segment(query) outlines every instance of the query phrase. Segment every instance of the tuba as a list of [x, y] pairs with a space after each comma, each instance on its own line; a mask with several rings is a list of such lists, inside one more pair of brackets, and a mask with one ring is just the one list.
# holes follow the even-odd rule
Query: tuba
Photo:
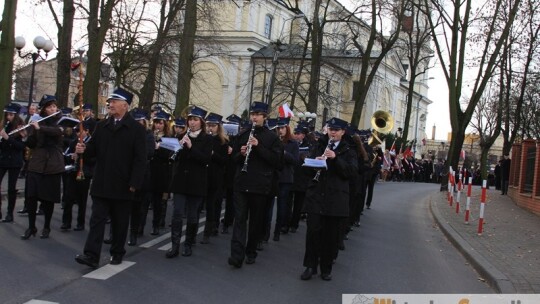
[[378, 137], [382, 134], [390, 132], [394, 126], [394, 121], [391, 115], [387, 111], [378, 110], [372, 115], [371, 120], [371, 124], [373, 131], [369, 140], [368, 143], [370, 146], [374, 146], [378, 145], [382, 143], [382, 140]]

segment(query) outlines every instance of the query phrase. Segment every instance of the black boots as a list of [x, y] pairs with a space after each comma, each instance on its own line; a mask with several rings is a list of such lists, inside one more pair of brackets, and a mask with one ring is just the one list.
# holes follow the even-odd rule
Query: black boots
[[212, 235], [214, 230], [215, 230], [216, 224], [216, 222], [211, 221], [207, 221], [205, 224], [205, 230], [204, 228], [203, 238], [201, 242], [201, 244], [206, 244], [210, 243], [210, 235]]
[[198, 223], [188, 223], [186, 229], [186, 239], [184, 243], [183, 251], [182, 252], [182, 256], [191, 256], [192, 254], [192, 247], [196, 242], [196, 236], [198, 228]]
[[137, 239], [138, 229], [131, 229], [130, 232], [129, 240], [128, 242], [128, 246], [136, 246], [137, 244]]
[[25, 232], [21, 237], [22, 240], [27, 240], [31, 237], [29, 236], [36, 236], [37, 230], [36, 228], [28, 228]]
[[45, 239], [49, 238], [50, 232], [51, 231], [50, 228], [44, 228], [42, 231], [41, 235], [40, 236], [41, 239]]
[[171, 231], [171, 237], [172, 245], [171, 249], [168, 250], [166, 254], [166, 258], [170, 258], [177, 257], [179, 254], [180, 241], [182, 233], [182, 219], [174, 219], [172, 220]]

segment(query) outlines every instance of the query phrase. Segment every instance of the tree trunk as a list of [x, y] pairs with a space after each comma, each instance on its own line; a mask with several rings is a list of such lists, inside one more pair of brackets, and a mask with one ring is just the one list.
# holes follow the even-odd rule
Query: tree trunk
[[11, 101], [13, 68], [14, 44], [15, 20], [16, 16], [17, 0], [4, 1], [4, 9], [1, 22], [0, 51], [0, 108], [2, 108]]
[[318, 105], [319, 84], [322, 49], [323, 29], [323, 25], [321, 25], [319, 17], [321, 4], [322, 0], [316, 0], [314, 5], [314, 9], [311, 38], [312, 55], [311, 58], [311, 70], [309, 84], [308, 98], [307, 111], [313, 113], [317, 113]]
[[75, 10], [73, 0], [64, 0], [63, 15], [63, 23], [58, 29], [58, 47], [57, 62], [56, 95], [59, 107], [67, 107], [69, 100], [69, 89], [71, 77], [70, 70], [71, 72], [71, 43]]
[[100, 7], [100, 0], [90, 0], [89, 2], [90, 10], [89, 8], [90, 14], [88, 18], [88, 24], [87, 28], [88, 32], [89, 44], [87, 53], [88, 59], [86, 66], [86, 73], [84, 83], [83, 95], [85, 100], [93, 105], [94, 109], [98, 109], [98, 94], [101, 76], [101, 56], [106, 33], [110, 27], [111, 21], [112, 10], [117, 0], [107, 0], [104, 6]]
[[176, 105], [174, 112], [175, 116], [180, 116], [180, 113], [189, 105], [190, 95], [191, 81], [193, 77], [192, 70], [192, 66], [194, 58], [194, 48], [195, 36], [197, 28], [197, 0], [187, 0], [186, 3], [185, 19], [181, 42], [179, 60]]
[[296, 76], [295, 81], [293, 85], [293, 90], [291, 98], [291, 104], [290, 108], [294, 111], [294, 107], [296, 96], [298, 92], [298, 88], [301, 78], [304, 67], [305, 59], [307, 55], [307, 51], [309, 46], [309, 42], [312, 29], [312, 28], [311, 24], [308, 24], [308, 28], [306, 36], [306, 40], [304, 44], [302, 55], [299, 66], [299, 70]]

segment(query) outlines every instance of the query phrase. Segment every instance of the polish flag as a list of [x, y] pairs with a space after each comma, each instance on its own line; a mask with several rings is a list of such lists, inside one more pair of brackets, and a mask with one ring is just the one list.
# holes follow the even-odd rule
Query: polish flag
[[286, 103], [279, 107], [279, 116], [282, 117], [294, 117], [294, 113], [292, 111], [289, 107], [287, 103]]

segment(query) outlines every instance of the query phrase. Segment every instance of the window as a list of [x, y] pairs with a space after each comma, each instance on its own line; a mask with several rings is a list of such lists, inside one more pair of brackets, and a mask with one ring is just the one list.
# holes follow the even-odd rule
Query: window
[[271, 15], [267, 15], [266, 14], [265, 19], [264, 36], [269, 39], [271, 39], [272, 30], [273, 18]]

